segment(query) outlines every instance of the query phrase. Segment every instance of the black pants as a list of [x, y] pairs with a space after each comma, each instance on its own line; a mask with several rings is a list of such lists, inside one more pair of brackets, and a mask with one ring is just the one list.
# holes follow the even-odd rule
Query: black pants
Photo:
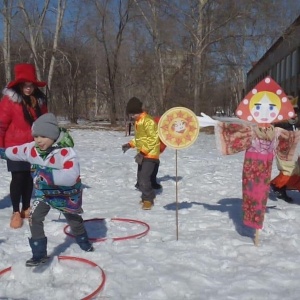
[[[152, 186], [154, 186], [158, 184], [157, 180], [157, 176], [159, 168], [160, 163], [159, 161], [156, 163], [150, 178], [151, 178], [151, 182]], [[138, 164], [137, 173], [137, 177], [138, 179], [139, 166]], [[138, 182], [136, 185], [137, 189], [139, 187]]]
[[157, 183], [157, 176], [159, 168], [159, 166], [160, 162], [158, 161], [155, 165], [153, 171], [151, 175], [151, 183], [152, 185], [156, 185]]
[[10, 196], [14, 212], [19, 212], [20, 210], [20, 202], [22, 202], [22, 209], [25, 210], [29, 208], [30, 206], [30, 202], [32, 194], [33, 186], [33, 180], [30, 171], [15, 171], [11, 172], [12, 178], [10, 185]]
[[142, 164], [138, 166], [137, 179], [139, 188], [142, 193], [141, 197], [143, 201], [149, 201], [153, 203], [155, 198], [155, 192], [153, 188], [152, 189], [152, 184], [151, 179], [155, 169], [159, 163], [159, 161], [157, 160], [149, 160], [144, 158]]
[[[38, 201], [38, 200], [33, 203], [29, 219], [30, 231], [31, 231], [32, 239], [40, 239], [45, 238], [44, 225], [45, 216], [47, 215], [51, 207], [43, 201]], [[63, 213], [71, 229], [73, 235], [76, 236], [83, 234], [86, 232], [84, 225], [83, 220], [81, 216], [77, 214]]]
[[32, 194], [33, 186], [33, 180], [31, 174], [31, 164], [27, 162], [21, 161], [14, 161], [7, 159], [7, 169], [11, 174], [12, 179], [10, 185], [10, 196], [13, 208], [13, 212], [17, 212], [20, 211], [20, 202], [22, 202], [22, 209], [25, 210], [30, 207], [30, 202]]

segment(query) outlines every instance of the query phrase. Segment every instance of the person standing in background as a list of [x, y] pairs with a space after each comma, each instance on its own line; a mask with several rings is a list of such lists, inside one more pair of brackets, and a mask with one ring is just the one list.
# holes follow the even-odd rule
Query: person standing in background
[[[46, 95], [38, 87], [45, 87], [47, 83], [42, 81], [38, 81], [36, 77], [36, 71], [34, 65], [25, 63], [15, 65], [14, 69], [15, 79], [9, 83], [7, 85], [2, 92], [3, 96], [0, 102], [0, 148], [7, 148], [12, 146], [16, 146], [33, 141], [31, 130], [33, 122], [41, 115], [48, 112]], [[7, 170], [11, 172], [10, 195], [13, 209], [13, 213], [10, 222], [10, 227], [16, 229], [22, 227], [23, 223], [23, 218], [28, 218], [30, 211], [30, 203], [33, 187], [33, 180], [31, 174], [31, 166], [29, 162], [7, 160]], [[20, 211], [20, 201], [23, 205]]]
[[154, 204], [154, 200], [156, 195], [151, 182], [151, 176], [154, 172], [155, 168], [157, 168], [159, 164], [160, 146], [160, 141], [158, 133], [158, 127], [153, 117], [143, 110], [142, 106], [144, 105], [142, 103], [138, 98], [134, 97], [127, 102], [126, 113], [135, 120], [134, 127], [135, 125], [135, 137], [128, 143], [121, 146], [124, 153], [131, 148], [137, 148], [137, 154], [135, 157], [135, 161], [138, 165], [137, 180], [138, 187], [142, 194], [142, 209], [146, 210], [150, 210]]
[[[162, 186], [159, 182], [158, 184], [157, 175], [159, 170], [160, 162], [159, 160], [157, 164], [155, 164], [155, 167], [151, 175], [151, 184], [153, 189], [157, 190], [162, 189]], [[165, 150], [166, 146], [160, 139], [160, 155]], [[160, 119], [160, 117], [153, 117], [154, 121], [158, 124]], [[136, 181], [135, 188], [139, 190], [139, 185]], [[138, 172], [137, 173], [138, 175]]]

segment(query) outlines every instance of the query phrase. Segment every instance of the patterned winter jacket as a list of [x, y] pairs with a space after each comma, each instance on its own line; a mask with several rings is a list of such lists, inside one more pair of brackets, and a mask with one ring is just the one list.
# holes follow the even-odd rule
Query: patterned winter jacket
[[[26, 120], [24, 116], [23, 107], [21, 103], [22, 101], [22, 97], [12, 89], [5, 88], [2, 93], [4, 95], [0, 102], [0, 147], [5, 148], [26, 143], [33, 141], [33, 138], [31, 132], [31, 125]], [[41, 91], [37, 91], [38, 96], [36, 96], [38, 104], [40, 108], [42, 115], [48, 111], [45, 98]], [[30, 113], [35, 120], [38, 116], [34, 115], [34, 111]]]
[[0, 148], [0, 157], [6, 159], [6, 158], [17, 161], [26, 161], [32, 164], [36, 170], [34, 174], [34, 185], [35, 189], [34, 194], [35, 198], [45, 202], [54, 208], [66, 213], [82, 213], [82, 186], [80, 176], [80, 170], [78, 158], [75, 151], [73, 149], [74, 143], [71, 137], [66, 130], [61, 129], [60, 135], [57, 141], [53, 144], [51, 148], [45, 151], [40, 150], [34, 142], [23, 144], [24, 145], [10, 147], [5, 150]]
[[143, 153], [145, 158], [155, 159], [159, 159], [160, 151], [160, 141], [158, 133], [158, 129], [157, 124], [153, 118], [145, 112], [142, 112], [139, 116], [135, 123], [135, 138], [130, 141], [129, 143], [132, 148], [137, 148], [137, 151]]

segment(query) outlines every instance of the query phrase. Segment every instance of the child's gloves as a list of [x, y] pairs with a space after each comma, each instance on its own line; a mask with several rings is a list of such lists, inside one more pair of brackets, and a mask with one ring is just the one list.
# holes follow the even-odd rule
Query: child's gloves
[[5, 148], [0, 148], [0, 158], [5, 159], [7, 159], [7, 157], [5, 153]]
[[213, 119], [207, 115], [203, 113], [201, 113], [201, 116], [197, 116], [197, 117], [199, 124], [200, 127], [204, 127], [215, 126], [218, 122], [218, 121]]
[[50, 185], [54, 185], [53, 175], [52, 170], [54, 170], [50, 168], [37, 165], [35, 165], [36, 167], [35, 175], [36, 181], [36, 183], [38, 183]]
[[133, 158], [135, 158], [135, 162], [139, 165], [141, 165], [143, 161], [144, 157], [144, 155], [140, 152]]
[[122, 145], [122, 149], [123, 153], [124, 153], [131, 148], [130, 144], [128, 143]]

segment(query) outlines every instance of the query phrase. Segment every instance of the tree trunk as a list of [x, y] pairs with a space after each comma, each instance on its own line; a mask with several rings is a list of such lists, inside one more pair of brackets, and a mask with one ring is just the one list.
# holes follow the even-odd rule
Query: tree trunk
[[3, 38], [4, 36], [3, 45], [3, 57], [4, 63], [5, 77], [6, 83], [10, 82], [11, 80], [11, 32], [12, 12], [12, 1], [8, 0], [4, 0], [3, 5], [3, 9], [2, 13], [4, 18], [4, 27]]
[[49, 90], [51, 90], [51, 85], [54, 71], [55, 61], [55, 56], [58, 46], [58, 41], [59, 39], [62, 26], [62, 23], [66, 6], [66, 0], [59, 0], [57, 6], [57, 12], [56, 27], [54, 36], [53, 41], [52, 53], [51, 58], [48, 74], [48, 79], [47, 83], [48, 83]]

